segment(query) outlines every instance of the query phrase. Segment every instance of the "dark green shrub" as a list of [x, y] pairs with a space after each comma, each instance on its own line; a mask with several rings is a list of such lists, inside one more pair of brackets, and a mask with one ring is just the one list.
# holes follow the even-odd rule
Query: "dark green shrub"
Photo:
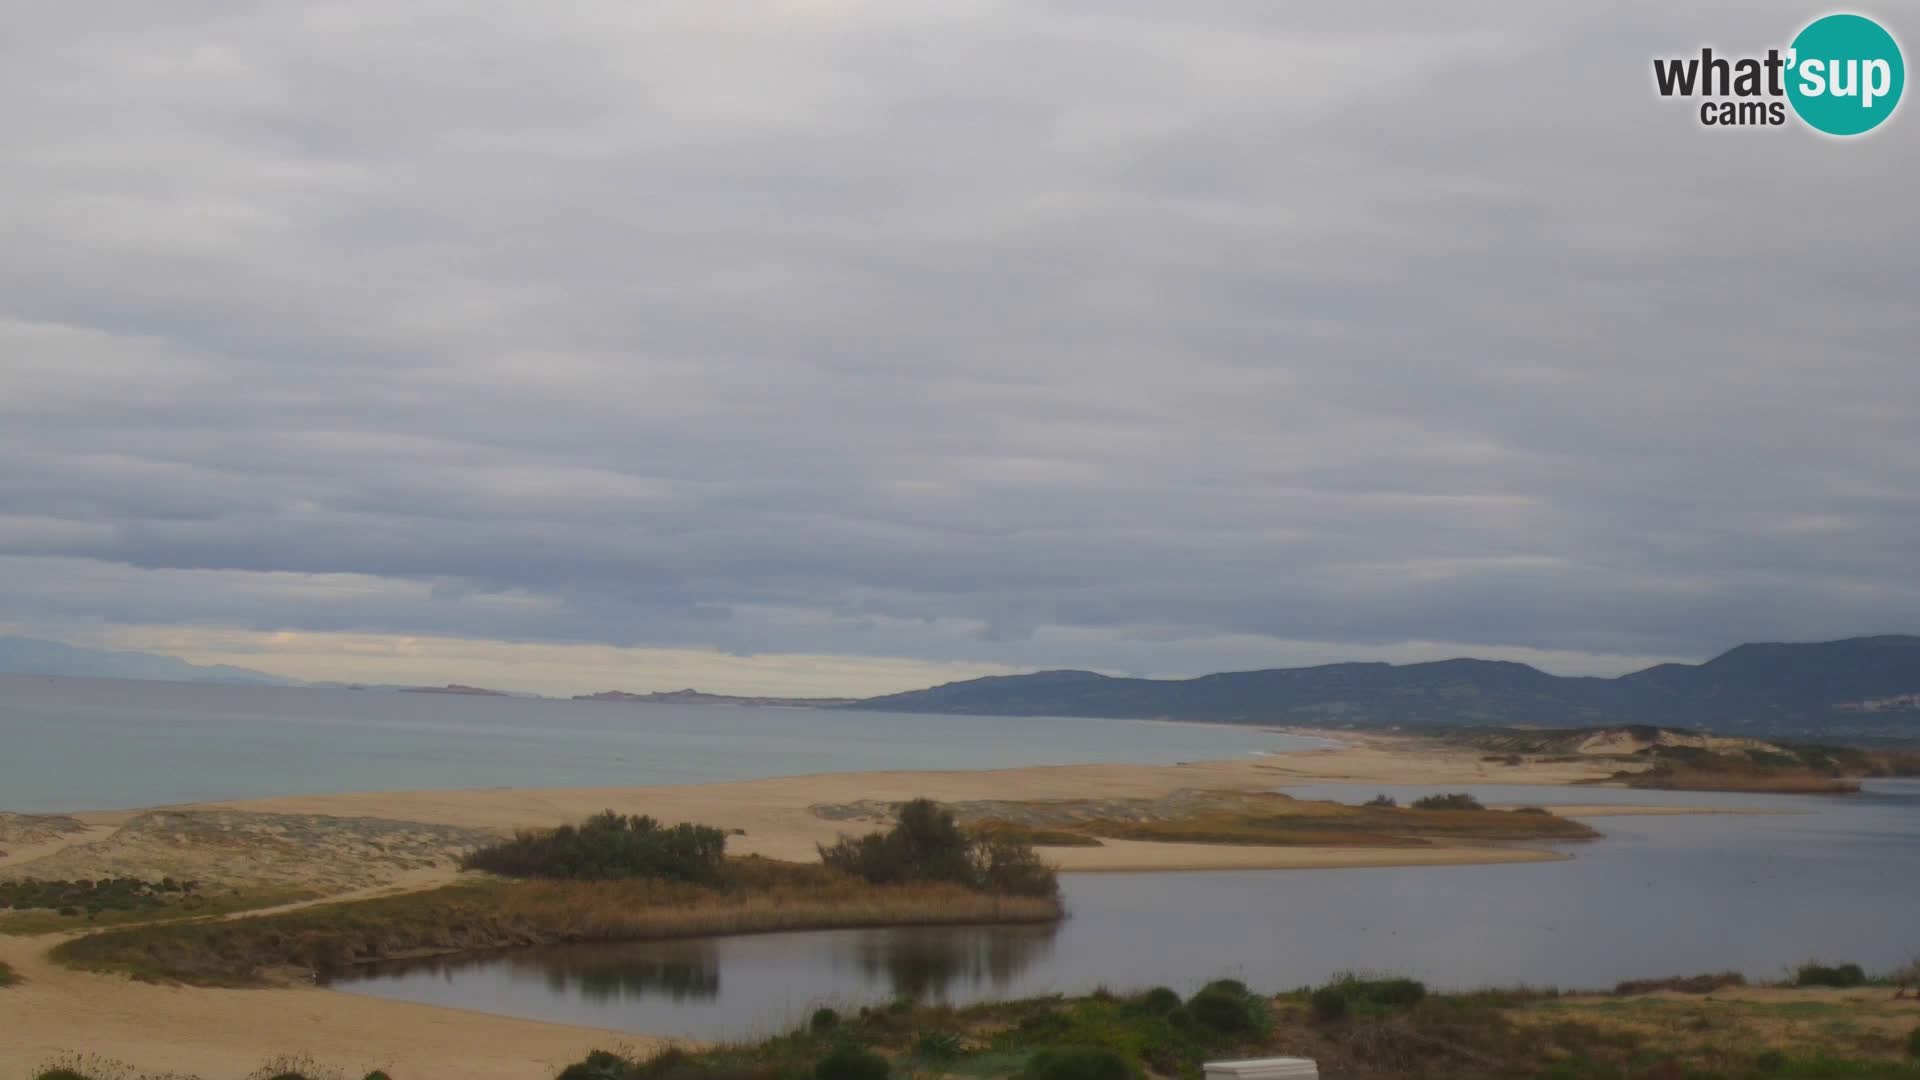
[[1794, 985], [1800, 987], [1832, 987], [1845, 988], [1861, 986], [1866, 982], [1865, 972], [1857, 963], [1847, 963], [1831, 966], [1809, 962], [1798, 969], [1795, 976]]
[[582, 1061], [571, 1064], [560, 1072], [555, 1080], [626, 1080], [631, 1071], [630, 1062], [608, 1051], [596, 1050], [590, 1052]]
[[1549, 811], [1543, 808], [1535, 806], [1523, 806], [1516, 809], [1512, 812], [1518, 814], [1539, 815], [1550, 815]]
[[592, 880], [654, 878], [703, 884], [718, 879], [724, 865], [725, 832], [714, 827], [684, 823], [668, 827], [647, 816], [627, 816], [608, 810], [580, 824], [542, 831], [519, 831], [513, 839], [473, 850], [462, 861], [462, 868], [492, 872], [508, 876]]
[[1906, 1045], [1907, 1054], [1916, 1059], [1920, 1059], [1920, 1027], [1917, 1027], [1908, 1037]]
[[1362, 804], [1367, 807], [1380, 808], [1397, 808], [1398, 804], [1396, 798], [1382, 793]]
[[1181, 1005], [1181, 998], [1176, 992], [1169, 988], [1162, 986], [1148, 990], [1137, 1002], [1143, 1010], [1152, 1015], [1165, 1016]]
[[890, 1072], [890, 1065], [885, 1059], [863, 1048], [852, 1045], [843, 1045], [835, 1048], [817, 1062], [813, 1071], [814, 1080], [886, 1080]]
[[66, 1068], [52, 1068], [39, 1073], [35, 1076], [35, 1080], [91, 1080], [82, 1074]]
[[838, 1027], [840, 1022], [840, 1017], [836, 1010], [825, 1007], [814, 1010], [809, 1022], [809, 1030], [815, 1034], [823, 1034], [832, 1031]]
[[1247, 985], [1239, 980], [1230, 978], [1224, 978], [1209, 982], [1202, 987], [1202, 991], [1213, 990], [1219, 990], [1234, 994], [1243, 996], [1249, 993]]
[[376, 1069], [366, 1074], [363, 1080], [391, 1080], [391, 1077], [383, 1070]]
[[1427, 995], [1424, 984], [1414, 979], [1399, 977], [1366, 979], [1349, 977], [1335, 983], [1349, 1002], [1362, 1002], [1381, 1007], [1408, 1007], [1419, 1003]]
[[824, 865], [875, 884], [899, 884], [919, 881], [948, 882], [979, 890], [1013, 895], [1052, 896], [1058, 892], [1057, 878], [1028, 843], [1002, 835], [970, 835], [961, 829], [950, 811], [923, 797], [901, 805], [895, 826], [887, 832], [840, 838], [835, 844], [817, 848]]
[[1134, 1080], [1134, 1070], [1126, 1059], [1110, 1048], [1091, 1046], [1065, 1046], [1043, 1049], [1031, 1059], [1022, 1075], [1025, 1080]]
[[937, 1031], [922, 1032], [915, 1040], [913, 1051], [915, 1055], [925, 1059], [944, 1061], [959, 1058], [963, 1053], [963, 1044], [960, 1035], [951, 1032]]
[[1325, 1022], [1341, 1020], [1347, 1015], [1349, 1007], [1348, 998], [1338, 986], [1329, 985], [1314, 990], [1310, 996], [1310, 1006], [1315, 1019]]
[[1450, 793], [1427, 796], [1413, 801], [1412, 808], [1422, 810], [1444, 810], [1477, 811], [1484, 810], [1484, 806], [1472, 794], [1462, 793]]
[[1256, 1001], [1243, 991], [1237, 993], [1227, 986], [1215, 984], [1201, 990], [1189, 1001], [1187, 1008], [1194, 1022], [1204, 1028], [1223, 1034], [1240, 1034], [1256, 1030], [1261, 1026]]
[[1763, 1052], [1756, 1057], [1754, 1067], [1756, 1072], [1763, 1074], [1771, 1074], [1778, 1073], [1786, 1067], [1787, 1059], [1783, 1051], [1776, 1049], [1770, 1049]]

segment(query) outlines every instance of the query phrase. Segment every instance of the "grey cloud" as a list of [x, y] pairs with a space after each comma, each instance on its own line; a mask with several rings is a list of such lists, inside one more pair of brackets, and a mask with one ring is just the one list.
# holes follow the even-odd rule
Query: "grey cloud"
[[1737, 641], [1911, 628], [1920, 528], [1912, 335], [1914, 118], [1856, 145], [1794, 131], [1709, 133], [1650, 89], [1647, 60], [1714, 42], [1764, 49], [1808, 17], [1793, 4], [1448, 5], [870, 4], [772, 6], [751, 17], [707, 5], [449, 6], [421, 1], [378, 5], [73, 5], [21, 14], [0, 55], [0, 138], [27, 151], [0, 176], [0, 542], [12, 619], [194, 622], [1084, 665], [1165, 672], [1262, 662], [1253, 641], [1364, 648], [1409, 640], [1696, 657]]

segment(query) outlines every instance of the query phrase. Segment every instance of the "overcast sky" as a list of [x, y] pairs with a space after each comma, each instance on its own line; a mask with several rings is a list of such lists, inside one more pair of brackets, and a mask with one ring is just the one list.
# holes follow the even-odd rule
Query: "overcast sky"
[[523, 688], [869, 693], [996, 671], [1068, 666], [1157, 675], [1355, 659], [1509, 656], [1571, 674], [1709, 656], [1734, 643], [1920, 629], [1920, 210], [1920, 118], [1913, 103], [1866, 139], [1826, 140], [1802, 128], [1714, 131], [1652, 90], [1652, 57], [1782, 47], [1818, 11], [1799, 3], [1282, 3], [1271, 0], [893, 0], [259, 3], [0, 0], [0, 629], [324, 678], [475, 682]]

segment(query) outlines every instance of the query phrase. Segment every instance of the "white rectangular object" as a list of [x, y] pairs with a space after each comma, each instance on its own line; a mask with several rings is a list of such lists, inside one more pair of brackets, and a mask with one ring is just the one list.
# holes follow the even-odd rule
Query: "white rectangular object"
[[1311, 1058], [1282, 1057], [1206, 1063], [1204, 1069], [1205, 1080], [1320, 1080], [1317, 1065]]

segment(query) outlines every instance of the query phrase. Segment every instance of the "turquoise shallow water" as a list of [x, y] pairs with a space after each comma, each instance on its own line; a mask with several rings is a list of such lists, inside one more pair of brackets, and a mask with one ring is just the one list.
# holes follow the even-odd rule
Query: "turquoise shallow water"
[[1323, 744], [1251, 728], [1101, 719], [968, 717], [833, 710], [626, 704], [328, 689], [264, 688], [0, 676], [0, 810], [49, 811], [143, 807], [204, 800], [350, 791], [669, 784], [881, 769], [957, 769], [1085, 762], [1165, 763], [1226, 758]]

